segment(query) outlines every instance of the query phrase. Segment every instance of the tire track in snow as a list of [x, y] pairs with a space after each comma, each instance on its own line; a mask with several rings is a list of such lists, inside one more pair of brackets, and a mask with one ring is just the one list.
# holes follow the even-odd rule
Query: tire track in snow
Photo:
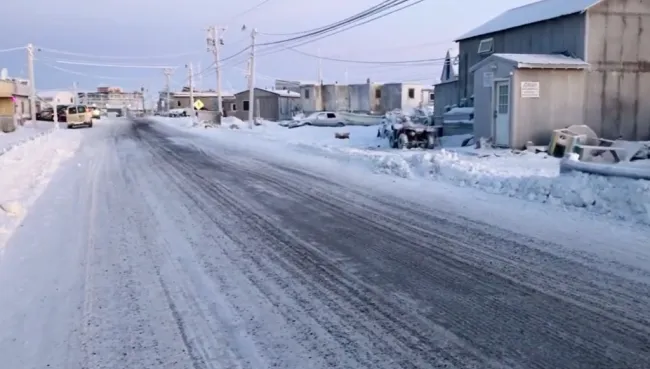
[[[301, 296], [297, 287], [285, 282], [285, 293], [301, 306], [284, 310], [311, 316], [361, 367], [390, 367], [389, 360], [366, 361], [367, 354], [397, 358], [392, 367], [428, 367], [445, 362], [450, 367], [528, 367], [551, 368], [606, 367], [647, 368], [650, 358], [648, 351], [648, 313], [645, 309], [649, 289], [648, 284], [633, 282], [539, 250], [552, 245], [469, 222], [460, 223], [422, 213], [419, 206], [376, 199], [281, 166], [243, 157], [232, 159], [216, 157], [209, 152], [175, 144], [145, 128], [143, 135], [161, 161], [160, 168], [173, 167], [176, 183], [215, 224], [227, 232], [271, 280], [290, 275], [292, 283], [308, 286], [310, 293]], [[257, 282], [271, 300], [281, 301], [276, 292], [270, 292], [268, 282]], [[307, 308], [317, 302], [324, 304], [328, 312], [321, 315]], [[233, 220], [216, 218], [214, 208], [227, 212]], [[411, 305], [392, 297], [398, 294], [412, 298]], [[547, 347], [553, 354], [541, 351], [538, 347]], [[259, 239], [267, 240], [260, 249]], [[267, 188], [261, 196], [259, 188]], [[254, 247], [246, 245], [258, 240]]]

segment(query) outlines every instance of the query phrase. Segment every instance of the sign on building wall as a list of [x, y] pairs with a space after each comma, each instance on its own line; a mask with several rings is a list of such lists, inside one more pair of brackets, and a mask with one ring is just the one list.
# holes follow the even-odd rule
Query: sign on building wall
[[492, 72], [484, 72], [483, 77], [483, 86], [487, 88], [491, 88], [493, 83], [494, 77], [494, 73]]
[[540, 83], [538, 82], [524, 81], [525, 82], [521, 82], [521, 97], [524, 98], [539, 98], [540, 96]]

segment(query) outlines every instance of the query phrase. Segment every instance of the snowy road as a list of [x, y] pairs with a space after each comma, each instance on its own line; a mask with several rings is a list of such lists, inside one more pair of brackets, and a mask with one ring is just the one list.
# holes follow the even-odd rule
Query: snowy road
[[[322, 368], [547, 368], [551, 369], [650, 368], [650, 276], [647, 253], [626, 254], [639, 264], [602, 259], [584, 251], [566, 251], [565, 246], [463, 218], [395, 197], [387, 197], [304, 168], [286, 165], [269, 157], [242, 155], [170, 130], [122, 123], [85, 130], [81, 149], [58, 172], [0, 256], [0, 358], [3, 368], [256, 368], [311, 369]], [[576, 250], [592, 247], [578, 244]]]

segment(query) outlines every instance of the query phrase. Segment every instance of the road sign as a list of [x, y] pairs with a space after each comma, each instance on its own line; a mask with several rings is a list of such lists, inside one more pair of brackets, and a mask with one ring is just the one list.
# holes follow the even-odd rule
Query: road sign
[[197, 110], [201, 110], [205, 105], [204, 104], [201, 100], [196, 100], [194, 104], [194, 108]]

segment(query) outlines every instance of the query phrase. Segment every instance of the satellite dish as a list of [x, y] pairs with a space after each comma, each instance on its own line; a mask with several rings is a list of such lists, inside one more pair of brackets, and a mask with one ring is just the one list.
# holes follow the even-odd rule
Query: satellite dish
[[8, 79], [8, 72], [7, 68], [3, 68], [0, 72], [0, 79], [4, 80]]

